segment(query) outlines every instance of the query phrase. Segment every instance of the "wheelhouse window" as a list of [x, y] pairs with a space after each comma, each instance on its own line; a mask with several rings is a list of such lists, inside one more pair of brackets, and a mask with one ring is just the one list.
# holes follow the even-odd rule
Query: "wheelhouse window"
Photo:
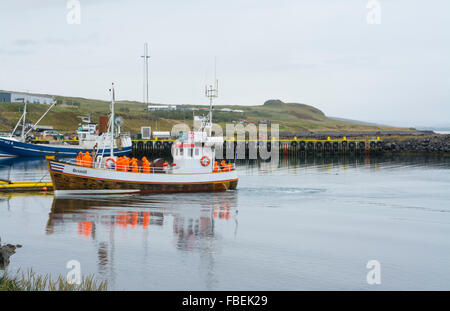
[[199, 156], [199, 148], [195, 148], [195, 155], [198, 156]]

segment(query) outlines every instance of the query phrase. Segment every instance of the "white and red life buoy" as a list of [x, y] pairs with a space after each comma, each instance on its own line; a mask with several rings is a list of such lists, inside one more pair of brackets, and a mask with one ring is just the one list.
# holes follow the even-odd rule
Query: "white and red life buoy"
[[200, 160], [201, 165], [205, 167], [209, 165], [210, 163], [210, 158], [206, 156], [203, 156]]
[[114, 162], [114, 166], [115, 168], [115, 163], [116, 163], [114, 158], [110, 157], [108, 157], [105, 161], [105, 167], [109, 169], [112, 168], [109, 164], [109, 163], [111, 160], [113, 164]]

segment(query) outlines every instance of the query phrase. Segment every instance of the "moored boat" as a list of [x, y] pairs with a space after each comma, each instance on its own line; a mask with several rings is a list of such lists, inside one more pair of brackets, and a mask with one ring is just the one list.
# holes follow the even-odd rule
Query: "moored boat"
[[[112, 149], [109, 156], [104, 156], [100, 150], [94, 158], [87, 154], [76, 159], [62, 160], [57, 161], [52, 157], [47, 158], [48, 167], [54, 186], [55, 195], [92, 194], [145, 193], [203, 192], [235, 190], [237, 186], [238, 178], [234, 164], [223, 161], [219, 163], [215, 160], [216, 156], [215, 149], [216, 144], [223, 145], [223, 137], [211, 137], [212, 125], [212, 114], [211, 107], [208, 120], [199, 131], [182, 133], [172, 147], [173, 162], [170, 164], [162, 159], [158, 159], [152, 162], [148, 161], [145, 157], [141, 160], [117, 156]], [[112, 93], [112, 118], [114, 118], [114, 87]], [[109, 132], [114, 134], [114, 122]]]
[[[32, 157], [57, 156], [62, 157], [75, 157], [80, 152], [93, 152], [95, 144], [99, 145], [104, 140], [108, 140], [99, 136], [93, 145], [81, 143], [74, 145], [61, 143], [59, 144], [36, 144], [22, 141], [13, 137], [0, 137], [0, 156], [5, 157], [15, 157], [19, 156]], [[132, 148], [131, 137], [121, 137], [119, 144], [115, 143], [114, 154], [119, 155], [126, 155], [130, 153]], [[109, 155], [109, 148], [105, 153]]]
[[[45, 113], [34, 125], [27, 128], [25, 121], [27, 113], [26, 104], [25, 104], [23, 113], [17, 124], [9, 136], [5, 137], [0, 137], [0, 157], [13, 157], [17, 156], [34, 157], [56, 156], [61, 157], [75, 157], [80, 152], [92, 152], [101, 148], [105, 150], [104, 155], [110, 154], [111, 146], [113, 146], [113, 152], [117, 155], [126, 155], [130, 153], [132, 149], [132, 142], [129, 134], [119, 133], [112, 140], [108, 133], [98, 133], [96, 124], [90, 122], [90, 118], [82, 124], [81, 123], [77, 131], [77, 135], [78, 139], [69, 143], [64, 141], [53, 141], [46, 143], [37, 143], [31, 139], [28, 135], [47, 114], [55, 104], [52, 104]], [[21, 127], [20, 135], [17, 135], [17, 130]], [[120, 121], [122, 119], [115, 119], [115, 122]]]

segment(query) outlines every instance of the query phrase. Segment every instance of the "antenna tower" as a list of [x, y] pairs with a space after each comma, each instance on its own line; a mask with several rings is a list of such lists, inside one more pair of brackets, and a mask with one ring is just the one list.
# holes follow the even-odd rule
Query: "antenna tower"
[[142, 59], [143, 57], [144, 63], [144, 78], [143, 97], [143, 101], [147, 109], [149, 97], [148, 84], [148, 60], [150, 57], [148, 54], [148, 45], [146, 42], [144, 45], [144, 55], [141, 56]]

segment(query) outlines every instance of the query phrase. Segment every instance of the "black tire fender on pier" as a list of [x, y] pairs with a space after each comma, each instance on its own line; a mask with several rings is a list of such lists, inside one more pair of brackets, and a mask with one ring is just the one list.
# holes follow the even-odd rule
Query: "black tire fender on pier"
[[365, 149], [365, 142], [359, 142], [358, 145], [359, 149], [361, 150]]
[[300, 149], [304, 150], [306, 145], [305, 141], [301, 141], [299, 145], [300, 147]]
[[338, 150], [339, 148], [339, 143], [335, 141], [334, 143], [333, 141], [333, 148], [334, 150]]
[[317, 150], [321, 150], [322, 148], [322, 142], [317, 142], [315, 146], [315, 147]]

